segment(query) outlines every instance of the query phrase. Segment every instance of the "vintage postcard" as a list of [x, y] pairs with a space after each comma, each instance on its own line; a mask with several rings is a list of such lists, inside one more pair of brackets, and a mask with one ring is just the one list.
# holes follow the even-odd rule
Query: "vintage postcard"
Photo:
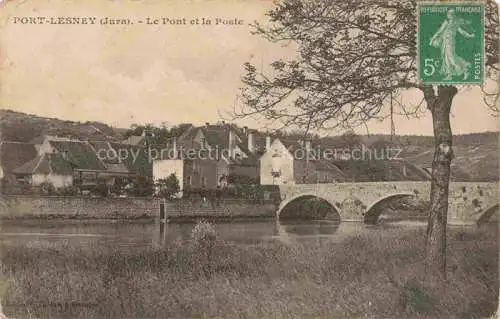
[[39, 318], [335, 318], [497, 318], [499, 302], [499, 148], [500, 10], [496, 1], [331, 0], [0, 0], [0, 319]]

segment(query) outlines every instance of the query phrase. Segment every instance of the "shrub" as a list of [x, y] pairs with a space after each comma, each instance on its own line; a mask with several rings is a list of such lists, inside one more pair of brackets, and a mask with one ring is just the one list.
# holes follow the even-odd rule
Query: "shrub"
[[176, 175], [172, 173], [165, 179], [159, 179], [156, 184], [159, 190], [158, 193], [159, 196], [168, 199], [172, 199], [174, 196], [180, 192], [180, 188], [179, 181]]
[[77, 187], [75, 186], [64, 186], [66, 187], [61, 187], [57, 189], [57, 193], [62, 196], [74, 196], [78, 195], [79, 191]]
[[196, 224], [191, 233], [191, 241], [193, 245], [200, 246], [204, 246], [213, 245], [216, 239], [216, 232], [212, 225], [208, 222], [204, 221], [201, 221]]
[[43, 182], [39, 185], [40, 193], [43, 195], [48, 195], [48, 196], [57, 194], [56, 193], [56, 190], [54, 186], [51, 182], [45, 181], [47, 182]]

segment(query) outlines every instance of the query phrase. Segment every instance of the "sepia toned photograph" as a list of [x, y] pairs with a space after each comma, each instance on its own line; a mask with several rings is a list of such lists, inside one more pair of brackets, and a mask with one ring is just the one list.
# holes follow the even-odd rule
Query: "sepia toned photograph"
[[283, 318], [458, 319], [499, 317], [499, 212], [500, 6], [493, 0], [461, 1], [363, 0], [0, 0], [0, 319]]

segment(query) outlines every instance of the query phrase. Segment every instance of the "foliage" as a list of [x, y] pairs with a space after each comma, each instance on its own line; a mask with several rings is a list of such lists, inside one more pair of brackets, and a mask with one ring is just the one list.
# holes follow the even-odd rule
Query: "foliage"
[[200, 247], [212, 246], [217, 236], [216, 232], [213, 226], [209, 222], [205, 221], [199, 221], [192, 230], [191, 235], [191, 241], [193, 245]]
[[340, 149], [355, 149], [360, 147], [363, 143], [363, 141], [361, 137], [353, 131], [352, 130], [348, 130], [341, 135], [339, 140], [337, 143], [336, 147]]
[[105, 181], [101, 180], [98, 180], [98, 181], [92, 192], [93, 193], [96, 195], [103, 197], [107, 197], [109, 194], [109, 188]]
[[146, 196], [150, 196], [153, 194], [154, 188], [154, 184], [151, 178], [150, 177], [143, 174], [138, 174], [132, 182], [131, 195], [134, 196], [142, 197]]
[[249, 176], [245, 175], [235, 174], [229, 174], [228, 177], [228, 182], [229, 184], [245, 186], [256, 185], [257, 183], [257, 181], [253, 178]]
[[[332, 129], [337, 128], [350, 129], [364, 124], [371, 119], [382, 119], [388, 115], [389, 109], [384, 106], [391, 97], [409, 89], [418, 89], [428, 99], [431, 87], [421, 85], [416, 78], [416, 0], [406, 0], [397, 2], [384, 0], [347, 2], [340, 0], [317, 0], [313, 1], [297, 0], [277, 1], [275, 8], [268, 12], [270, 24], [255, 23], [255, 33], [273, 42], [282, 43], [297, 47], [299, 56], [274, 61], [266, 71], [249, 63], [245, 63], [242, 94], [245, 104], [235, 112], [236, 117], [245, 117], [257, 114], [271, 121], [281, 122], [287, 128], [296, 127], [300, 129]], [[492, 1], [486, 1], [486, 51], [488, 73], [492, 81], [496, 81], [498, 73], [498, 16], [496, 4]], [[410, 116], [419, 116], [425, 109], [421, 105], [398, 105], [400, 112]], [[484, 95], [489, 105], [496, 111], [495, 102], [498, 92]]]
[[39, 186], [40, 193], [43, 195], [55, 195], [56, 193], [56, 189], [52, 183], [48, 181], [43, 181]]
[[129, 182], [125, 179], [117, 178], [114, 182], [110, 189], [110, 192], [113, 194], [117, 195], [121, 195], [126, 191], [126, 187], [128, 183]]
[[79, 191], [78, 187], [71, 185], [72, 186], [61, 187], [57, 189], [57, 194], [63, 196], [74, 196], [78, 195]]
[[157, 181], [155, 186], [158, 188], [158, 195], [163, 198], [170, 199], [180, 192], [180, 184], [178, 179], [176, 175], [172, 173], [165, 179], [160, 179]]
[[188, 124], [184, 123], [176, 126], [168, 127], [164, 124], [157, 126], [150, 124], [141, 125], [137, 124], [134, 124], [125, 132], [124, 137], [127, 138], [131, 136], [139, 136], [143, 135], [147, 136], [147, 141], [151, 147], [163, 147], [168, 144], [170, 138], [179, 136], [187, 130], [192, 124]]

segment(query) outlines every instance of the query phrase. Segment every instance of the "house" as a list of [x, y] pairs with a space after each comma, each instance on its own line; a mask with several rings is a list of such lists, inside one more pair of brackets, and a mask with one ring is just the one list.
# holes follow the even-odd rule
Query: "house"
[[66, 161], [60, 153], [44, 153], [39, 155], [35, 158], [16, 168], [13, 172], [16, 175], [18, 184], [31, 185], [36, 186], [46, 182], [51, 183], [56, 188], [67, 187], [73, 185], [73, 168], [70, 162]]
[[246, 127], [244, 127], [240, 134], [241, 138], [241, 144], [240, 144], [245, 151], [247, 156], [243, 158], [235, 158], [233, 159], [229, 168], [229, 176], [236, 177], [246, 177], [250, 181], [257, 184], [260, 184], [260, 157], [265, 153], [266, 145], [266, 134], [255, 130], [251, 130]]
[[237, 158], [244, 158], [248, 157], [247, 145], [243, 144], [243, 139], [238, 128], [234, 125], [223, 122], [215, 124], [206, 123], [205, 126], [195, 127], [190, 127], [177, 139], [178, 145], [181, 149], [193, 150], [202, 149], [206, 149], [214, 151], [221, 157], [228, 159]]
[[173, 138], [162, 154], [161, 158], [157, 159], [153, 165], [153, 175], [155, 180], [167, 177], [174, 172], [182, 183], [181, 189], [212, 189], [225, 187], [230, 181], [230, 176], [244, 176], [254, 183], [258, 183], [260, 177], [259, 170], [259, 157], [264, 145], [262, 135], [245, 127], [241, 129], [234, 125], [223, 122], [215, 124], [207, 123], [203, 126], [197, 127], [191, 126], [177, 138]]
[[295, 184], [294, 163], [294, 158], [292, 153], [287, 148], [281, 140], [277, 138], [271, 142], [271, 138], [269, 135], [266, 139], [265, 153], [260, 158], [260, 185], [272, 185]]
[[38, 154], [36, 149], [34, 145], [30, 143], [25, 143], [9, 141], [0, 141], [0, 167], [3, 173], [3, 179], [4, 186], [16, 183], [16, 177], [14, 173], [14, 169], [23, 164], [36, 158]]
[[165, 149], [161, 153], [159, 158], [154, 160], [152, 168], [154, 181], [157, 181], [161, 179], [165, 179], [172, 174], [176, 175], [177, 179], [179, 180], [181, 193], [187, 189], [194, 190], [222, 188], [225, 185], [229, 171], [229, 159], [219, 155], [216, 149], [196, 148], [188, 149], [183, 147], [178, 148], [177, 139], [173, 139], [173, 142]]
[[328, 160], [319, 157], [315, 154], [311, 141], [303, 141], [295, 139], [285, 138], [275, 138], [271, 143], [271, 137], [266, 137], [266, 150], [260, 158], [260, 184], [265, 185], [301, 184], [342, 182], [346, 180], [346, 176], [335, 164]]
[[125, 184], [139, 176], [152, 177], [152, 163], [149, 161], [146, 149], [128, 144], [104, 141], [93, 141], [89, 143], [99, 158], [106, 168], [105, 172], [99, 173], [99, 178], [106, 181], [107, 185], [113, 185], [118, 183]]
[[36, 158], [30, 160], [20, 165], [12, 171], [18, 181], [22, 183], [29, 183], [34, 186], [41, 184], [43, 182], [51, 182], [54, 186], [59, 187], [67, 186], [73, 184], [77, 184], [84, 187], [97, 185], [100, 174], [106, 172], [107, 168], [99, 158], [90, 144], [76, 139], [45, 135], [33, 141], [32, 144], [36, 151]]
[[0, 158], [5, 177], [3, 181], [4, 186], [10, 184], [37, 186], [45, 182], [53, 184], [56, 188], [77, 185], [83, 190], [92, 188], [102, 183], [111, 186], [118, 183], [123, 185], [140, 176], [152, 179], [152, 165], [144, 149], [127, 144], [107, 141], [83, 141], [67, 137], [43, 135], [36, 138], [29, 143], [5, 142], [0, 142]]

